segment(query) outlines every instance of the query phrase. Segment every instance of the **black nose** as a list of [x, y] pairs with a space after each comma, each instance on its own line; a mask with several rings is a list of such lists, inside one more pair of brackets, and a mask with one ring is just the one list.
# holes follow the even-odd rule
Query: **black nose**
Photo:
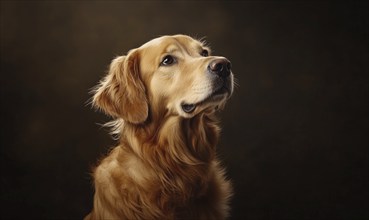
[[208, 68], [209, 72], [217, 75], [220, 77], [225, 78], [229, 76], [231, 71], [231, 65], [230, 61], [225, 58], [219, 58], [219, 59], [212, 60], [208, 66]]

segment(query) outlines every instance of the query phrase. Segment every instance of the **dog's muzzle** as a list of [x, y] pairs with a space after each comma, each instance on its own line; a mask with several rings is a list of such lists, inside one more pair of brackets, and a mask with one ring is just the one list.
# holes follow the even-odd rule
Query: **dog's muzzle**
[[231, 63], [228, 59], [224, 58], [219, 58], [212, 60], [209, 64], [207, 68], [209, 73], [213, 75], [213, 86], [212, 91], [209, 96], [200, 102], [196, 103], [181, 103], [182, 110], [186, 113], [193, 113], [197, 106], [209, 101], [215, 102], [218, 100], [222, 100], [225, 95], [230, 95], [232, 92], [232, 81], [230, 76], [231, 74]]

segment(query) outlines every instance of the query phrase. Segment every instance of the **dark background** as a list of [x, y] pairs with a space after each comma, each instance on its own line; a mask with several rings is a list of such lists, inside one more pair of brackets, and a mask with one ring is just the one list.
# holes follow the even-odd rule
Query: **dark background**
[[0, 219], [80, 219], [91, 210], [93, 189], [90, 183], [89, 169], [114, 143], [107, 130], [97, 125], [110, 119], [87, 105], [89, 90], [98, 83], [114, 56], [122, 54], [160, 35], [183, 33], [198, 37], [206, 36], [215, 53], [230, 58], [239, 85], [224, 111], [220, 113], [223, 130], [218, 150], [235, 188], [235, 196], [232, 203], [232, 219], [368, 219], [368, 3], [296, 2], [231, 2], [193, 1], [189, 2], [139, 1], [97, 1], [93, 2], [55, 1], [1, 1], [1, 194]]

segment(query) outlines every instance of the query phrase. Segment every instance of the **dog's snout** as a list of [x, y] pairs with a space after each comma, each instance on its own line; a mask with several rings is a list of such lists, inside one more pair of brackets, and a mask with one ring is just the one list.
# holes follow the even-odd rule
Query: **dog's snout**
[[210, 62], [209, 66], [208, 64], [208, 69], [210, 72], [211, 73], [215, 74], [220, 77], [224, 78], [229, 76], [231, 71], [231, 63], [228, 59], [224, 58], [219, 58], [221, 59], [216, 59]]

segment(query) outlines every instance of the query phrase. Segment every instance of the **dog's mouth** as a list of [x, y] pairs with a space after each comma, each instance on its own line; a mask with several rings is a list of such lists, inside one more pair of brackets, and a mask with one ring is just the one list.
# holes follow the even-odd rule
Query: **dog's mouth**
[[181, 107], [184, 112], [189, 114], [194, 112], [197, 107], [206, 103], [216, 103], [222, 100], [231, 93], [230, 89], [225, 85], [224, 85], [217, 89], [216, 89], [208, 96], [206, 98], [199, 102], [195, 103], [183, 103], [182, 102]]

